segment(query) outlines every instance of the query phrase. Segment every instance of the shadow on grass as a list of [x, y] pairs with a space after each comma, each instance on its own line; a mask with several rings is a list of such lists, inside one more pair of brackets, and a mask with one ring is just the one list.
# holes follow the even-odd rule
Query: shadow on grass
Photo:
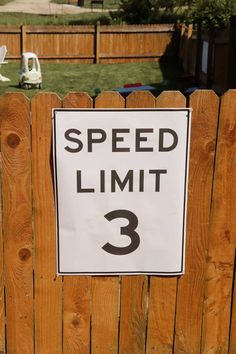
[[190, 87], [194, 85], [194, 81], [190, 78], [185, 78], [184, 76], [184, 72], [182, 68], [181, 64], [178, 63], [176, 58], [165, 58], [160, 60], [160, 67], [163, 78], [164, 79], [160, 82], [149, 82], [149, 85], [154, 87], [157, 89], [152, 93], [156, 96], [158, 96], [162, 91], [167, 90], [172, 90], [181, 91], [184, 95], [186, 90]]
[[186, 76], [184, 72], [183, 68], [178, 56], [179, 52], [180, 34], [178, 27], [176, 26], [172, 37], [170, 42], [167, 46], [165, 51], [159, 62], [161, 71], [163, 78], [163, 82], [155, 84], [156, 83], [152, 83], [152, 86], [156, 87], [156, 94], [160, 94], [164, 90], [176, 90], [180, 91], [185, 95], [187, 90], [195, 85], [195, 78], [190, 76]]

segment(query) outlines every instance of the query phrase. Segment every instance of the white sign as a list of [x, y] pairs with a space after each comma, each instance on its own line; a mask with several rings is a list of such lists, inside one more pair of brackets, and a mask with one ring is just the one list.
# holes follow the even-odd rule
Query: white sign
[[55, 109], [53, 123], [54, 141], [54, 158], [55, 186], [57, 213], [57, 232], [58, 274], [148, 274], [171, 275], [184, 274], [184, 256], [189, 146], [190, 132], [190, 109], [144, 110], [71, 110]]

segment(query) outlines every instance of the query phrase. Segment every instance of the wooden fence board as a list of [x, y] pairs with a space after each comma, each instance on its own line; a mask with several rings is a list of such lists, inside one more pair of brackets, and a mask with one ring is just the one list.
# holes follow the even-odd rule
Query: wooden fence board
[[5, 266], [6, 306], [7, 330], [7, 353], [12, 354], [32, 354], [34, 350], [33, 315], [33, 278], [32, 255], [32, 208], [31, 185], [30, 133], [30, 108], [29, 101], [23, 94], [8, 94], [4, 96], [5, 102], [3, 109], [3, 116], [1, 129], [2, 172], [3, 194], [3, 207]]
[[205, 265], [208, 243], [208, 231], [210, 215], [211, 197], [215, 150], [219, 100], [213, 91], [201, 90], [192, 94], [190, 98], [190, 105], [193, 109], [190, 151], [189, 179], [188, 196], [187, 228], [186, 241], [186, 256], [185, 275], [179, 279], [178, 285], [177, 304], [174, 351], [176, 353], [183, 353], [194, 354], [200, 352], [201, 325], [202, 319], [204, 288], [204, 279]]
[[119, 305], [119, 278], [120, 277], [115, 276], [104, 277], [92, 277], [92, 331], [91, 333], [92, 337], [92, 341], [91, 345], [92, 353], [97, 354], [113, 354], [118, 353], [118, 327], [119, 319], [118, 315]]
[[[3, 235], [2, 230], [3, 230], [2, 209], [2, 182], [0, 177], [0, 187], [1, 185], [0, 192], [0, 354], [4, 354], [5, 352], [5, 308], [4, 287], [4, 265], [3, 258], [4, 260], [3, 241]], [[4, 115], [4, 96], [3, 96], [1, 97], [0, 98], [0, 128]], [[0, 168], [2, 172], [2, 167], [1, 160], [0, 158]], [[0, 136], [1, 138], [1, 133]]]
[[[4, 354], [5, 352], [5, 308], [4, 287], [4, 265], [3, 258], [4, 260], [3, 239], [3, 235], [2, 230], [3, 230], [2, 209], [2, 182], [0, 177], [0, 187], [1, 185], [0, 192], [0, 244], [0, 354]], [[3, 96], [1, 97], [0, 98], [0, 128], [4, 115], [4, 96]], [[1, 158], [0, 161], [0, 169], [2, 170]], [[0, 132], [0, 136], [1, 138], [1, 134]]]
[[[109, 276], [107, 277], [93, 277], [92, 282], [92, 345], [91, 349], [94, 354], [109, 354], [118, 353], [118, 335], [119, 313], [119, 276]], [[124, 99], [116, 92], [106, 92], [99, 94], [95, 101], [95, 108], [124, 108]]]
[[[65, 276], [64, 281], [63, 294], [64, 292], [63, 317], [63, 342], [64, 354], [90, 354], [90, 340], [91, 342], [90, 332], [91, 320], [90, 322], [91, 312], [91, 277], [85, 276]], [[93, 104], [92, 98], [85, 93], [78, 93], [74, 92], [66, 95], [63, 101], [63, 108], [92, 108]]]
[[[150, 281], [148, 319], [147, 346], [147, 353], [154, 354], [162, 353], [163, 354], [172, 354], [173, 348], [174, 328], [176, 304], [177, 282], [177, 277], [168, 278], [162, 277], [155, 277], [151, 276]], [[181, 108], [186, 107], [186, 99], [180, 92], [172, 91], [161, 93], [156, 99], [156, 108]]]
[[7, 31], [5, 26], [0, 26], [0, 43], [6, 44], [8, 48], [7, 59], [20, 59], [22, 51], [30, 51], [35, 52], [42, 61], [72, 62], [91, 63], [99, 63], [99, 57], [103, 63], [111, 63], [137, 61], [156, 61], [164, 54], [173, 55], [177, 54], [174, 36], [174, 25], [148, 25], [110, 26], [103, 26], [97, 25], [95, 26], [20, 26], [9, 27]]
[[74, 276], [65, 276], [64, 279], [64, 288], [63, 325], [63, 342], [64, 354], [90, 354], [90, 327], [91, 305], [91, 277], [81, 276], [78, 277]]
[[[141, 276], [122, 276], [121, 289], [121, 303], [120, 326], [120, 353], [128, 354], [129, 353], [143, 354], [145, 352], [146, 338], [147, 305], [148, 295], [147, 291], [148, 281], [147, 276]], [[135, 91], [129, 95], [126, 100], [126, 108], [155, 108], [155, 97], [149, 92]]]
[[91, 97], [86, 93], [80, 92], [71, 92], [65, 96], [63, 100], [63, 108], [93, 108], [93, 101]]
[[126, 99], [126, 108], [155, 108], [155, 103], [156, 105], [155, 98], [149, 91], [148, 91], [133, 91]]
[[221, 349], [220, 354], [228, 353], [229, 347], [229, 340], [232, 294], [233, 296], [232, 288], [235, 268], [236, 216], [236, 206], [235, 202], [236, 194], [236, 157], [235, 153], [236, 145], [236, 89], [228, 92], [222, 97], [216, 159], [216, 165], [213, 190], [213, 197], [210, 228], [210, 238], [207, 267], [206, 272], [206, 283], [203, 322], [203, 338], [202, 349], [204, 353], [217, 352]]
[[3, 256], [3, 247], [2, 228], [2, 212], [1, 214], [2, 207], [0, 202], [0, 227], [1, 225], [0, 232], [0, 354], [6, 353], [5, 352], [5, 307], [4, 288], [4, 275]]
[[51, 157], [52, 108], [61, 107], [61, 102], [57, 95], [48, 93], [44, 93], [36, 95], [32, 100], [32, 145], [33, 167], [34, 215], [35, 251], [35, 350], [37, 354], [62, 354], [62, 282], [61, 277], [57, 277], [56, 272], [56, 244], [55, 221], [55, 214], [53, 190], [52, 173], [50, 161]]
[[[229, 340], [230, 338], [229, 347], [229, 354], [233, 354], [236, 353], [236, 271], [234, 273], [234, 279], [233, 283], [234, 287], [233, 292], [232, 306], [231, 313], [231, 322], [230, 335]], [[236, 254], [235, 256], [235, 263], [236, 261]], [[233, 268], [236, 270], [236, 266]]]
[[125, 106], [125, 101], [123, 97], [118, 93], [116, 92], [109, 91], [107, 92], [103, 92], [103, 93], [98, 95], [95, 100], [95, 108], [124, 108]]
[[119, 353], [126, 354], [134, 353], [137, 354], [141, 354], [145, 353], [146, 326], [147, 304], [147, 276], [122, 276], [121, 289], [120, 332]]

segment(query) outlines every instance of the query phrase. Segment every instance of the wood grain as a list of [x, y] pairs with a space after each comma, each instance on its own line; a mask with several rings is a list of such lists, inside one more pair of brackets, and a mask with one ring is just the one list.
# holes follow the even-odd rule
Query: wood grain
[[[91, 323], [90, 319], [91, 315], [91, 277], [87, 276], [64, 276], [63, 320], [63, 342], [64, 354], [90, 354], [90, 343], [91, 339], [90, 332]], [[63, 103], [63, 108], [93, 108], [93, 102], [90, 96], [85, 93], [80, 93], [72, 92], [65, 96]]]
[[63, 353], [68, 354], [90, 354], [90, 328], [91, 306], [91, 277], [81, 276], [64, 276], [64, 288], [63, 325], [63, 346], [64, 350]]
[[91, 97], [86, 93], [82, 92], [70, 92], [64, 97], [63, 102], [63, 108], [93, 108], [93, 101]]
[[[177, 277], [157, 277], [151, 276], [150, 279], [149, 299], [148, 320], [147, 345], [147, 353], [154, 354], [162, 353], [163, 354], [172, 354], [173, 348], [174, 329], [176, 305], [177, 283]], [[182, 108], [186, 107], [186, 99], [180, 92], [172, 91], [166, 91], [159, 95], [156, 100], [156, 108]]]
[[[147, 291], [148, 283], [148, 276], [122, 276], [121, 289], [121, 303], [120, 326], [120, 340], [119, 344], [120, 348], [120, 352], [125, 354], [132, 353], [140, 354], [145, 352], [146, 333], [147, 305], [148, 295]], [[146, 91], [142, 92], [135, 91], [129, 95], [126, 100], [126, 108], [155, 108], [155, 98], [150, 92]]]
[[126, 100], [126, 108], [155, 108], [156, 102], [155, 97], [148, 91], [134, 91], [130, 94], [129, 94]]
[[194, 354], [200, 352], [200, 347], [202, 316], [203, 304], [205, 268], [208, 243], [208, 232], [210, 217], [211, 198], [214, 164], [217, 126], [218, 118], [219, 99], [213, 91], [202, 90], [193, 92], [190, 98], [190, 106], [193, 110], [191, 135], [189, 177], [186, 243], [186, 259], [185, 274], [180, 278], [178, 283], [177, 306], [175, 332], [174, 353], [179, 353]]
[[[109, 276], [107, 277], [93, 277], [92, 282], [92, 345], [91, 349], [94, 354], [109, 354], [118, 353], [118, 336], [119, 314], [119, 276]], [[116, 92], [104, 92], [97, 96], [95, 103], [95, 108], [124, 108], [124, 99]]]
[[210, 232], [209, 249], [207, 261], [205, 295], [203, 321], [203, 337], [202, 349], [204, 353], [219, 352], [219, 347], [222, 353], [228, 353], [229, 347], [229, 338], [232, 295], [233, 295], [232, 288], [235, 268], [236, 216], [236, 157], [235, 153], [236, 149], [236, 90], [230, 90], [222, 97], [220, 115], [220, 121], [218, 133], [218, 140], [216, 156], [216, 166], [214, 178], [212, 207], [210, 225]]
[[119, 346], [120, 350], [119, 353], [126, 354], [134, 353], [137, 354], [141, 354], [145, 353], [146, 327], [147, 303], [147, 276], [122, 276], [121, 289], [121, 302], [120, 325], [120, 337]]
[[7, 352], [16, 354], [20, 353], [33, 354], [34, 349], [33, 316], [33, 278], [32, 255], [32, 209], [31, 186], [30, 133], [30, 108], [29, 101], [23, 94], [5, 94], [4, 99], [3, 117], [1, 129], [2, 129], [1, 149], [2, 153], [2, 186], [4, 235], [5, 269], [6, 302], [7, 336]]
[[118, 330], [119, 316], [118, 312], [119, 310], [119, 276], [107, 276], [105, 277], [93, 277], [92, 280], [92, 348], [92, 353], [97, 354], [112, 354], [118, 353]]
[[155, 25], [103, 26], [84, 26], [76, 26], [78, 25], [65, 26], [0, 26], [0, 35], [1, 43], [7, 44], [8, 52], [8, 57], [19, 60], [21, 56], [22, 48], [26, 51], [34, 51], [42, 61], [48, 60], [56, 62], [91, 63], [97, 62], [108, 63], [128, 62], [141, 61], [157, 61], [165, 53], [168, 46], [168, 55], [175, 54], [174, 29], [173, 25], [165, 25], [153, 24]]
[[[0, 197], [1, 195], [0, 204], [0, 353], [5, 353], [5, 307], [4, 286], [4, 264], [3, 260], [4, 255], [3, 248], [3, 237], [2, 228], [3, 224], [2, 215], [2, 189], [1, 192]], [[4, 118], [4, 114], [5, 108], [4, 110], [5, 101], [4, 96], [0, 96], [0, 138], [1, 136], [1, 123]], [[0, 168], [2, 172], [2, 162], [0, 157]], [[2, 186], [2, 173], [0, 179], [0, 183]]]
[[[233, 295], [232, 301], [231, 316], [231, 324], [229, 342], [229, 354], [234, 354], [236, 351], [236, 265], [234, 265], [234, 275], [233, 284], [234, 286], [232, 295]], [[235, 261], [236, 259], [236, 254], [235, 256]]]
[[55, 215], [51, 161], [52, 109], [61, 107], [61, 101], [55, 94], [47, 93], [40, 93], [32, 99], [32, 133], [33, 177], [34, 214], [35, 252], [35, 350], [37, 354], [62, 354], [62, 279], [56, 275], [56, 248]]

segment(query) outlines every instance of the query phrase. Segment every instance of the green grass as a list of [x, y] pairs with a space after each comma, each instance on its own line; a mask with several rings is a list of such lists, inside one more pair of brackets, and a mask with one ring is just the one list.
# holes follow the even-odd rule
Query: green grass
[[0, 0], [0, 6], [4, 5], [12, 1], [13, 0]]
[[108, 24], [112, 21], [108, 13], [104, 12], [102, 13], [96, 12], [92, 12], [70, 15], [67, 14], [63, 15], [39, 15], [35, 14], [13, 13], [4, 13], [4, 15], [0, 13], [0, 25], [43, 25], [71, 25], [96, 24], [97, 21], [100, 21], [101, 24]]
[[163, 90], [176, 89], [184, 89], [183, 85], [179, 82], [178, 77], [181, 73], [180, 69], [173, 64], [169, 63], [159, 64], [161, 63], [138, 63], [116, 64], [41, 64], [43, 79], [43, 90], [37, 90], [35, 89], [25, 90], [18, 88], [18, 79], [19, 63], [9, 63], [1, 67], [1, 74], [10, 78], [11, 82], [0, 82], [0, 94], [7, 92], [23, 92], [29, 97], [31, 97], [40, 91], [56, 92], [62, 99], [69, 91], [86, 92], [93, 97], [102, 91], [111, 90], [118, 87], [122, 87], [124, 84], [140, 82], [144, 84], [152, 85], [156, 87], [156, 95]]

